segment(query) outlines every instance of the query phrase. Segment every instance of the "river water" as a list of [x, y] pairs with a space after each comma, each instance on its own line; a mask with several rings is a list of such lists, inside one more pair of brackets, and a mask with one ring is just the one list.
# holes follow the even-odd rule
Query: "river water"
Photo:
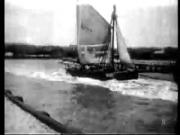
[[54, 119], [68, 126], [71, 126], [79, 129], [86, 133], [175, 133], [175, 126], [177, 119], [177, 100], [178, 96], [177, 91], [177, 86], [175, 82], [140, 77], [139, 79], [120, 81], [115, 80], [101, 81], [90, 78], [74, 77], [66, 73], [64, 65], [57, 60], [42, 60], [34, 59], [32, 60], [23, 59], [19, 60], [5, 60], [5, 88], [11, 90], [16, 95], [22, 96], [25, 102], [35, 108], [35, 109], [47, 111]]

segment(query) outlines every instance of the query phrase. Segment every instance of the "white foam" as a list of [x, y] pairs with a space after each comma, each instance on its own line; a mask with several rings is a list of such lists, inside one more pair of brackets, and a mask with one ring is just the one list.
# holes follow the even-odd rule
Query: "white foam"
[[108, 88], [113, 91], [116, 91], [121, 93], [125, 95], [137, 96], [140, 97], [152, 99], [160, 99], [167, 100], [175, 102], [177, 102], [178, 95], [176, 89], [177, 91], [177, 85], [174, 83], [169, 81], [159, 80], [152, 79], [142, 78], [131, 80], [119, 81], [114, 79], [106, 81], [102, 81], [90, 78], [77, 77], [73, 77], [65, 72], [65, 69], [61, 68], [59, 70], [51, 72], [39, 71], [35, 70], [33, 71], [29, 71], [26, 69], [19, 69], [17, 68], [10, 71], [7, 69], [4, 70], [13, 73], [17, 75], [21, 75], [29, 77], [36, 78], [45, 79], [51, 81], [62, 81], [70, 83], [79, 83], [91, 85], [96, 85]]

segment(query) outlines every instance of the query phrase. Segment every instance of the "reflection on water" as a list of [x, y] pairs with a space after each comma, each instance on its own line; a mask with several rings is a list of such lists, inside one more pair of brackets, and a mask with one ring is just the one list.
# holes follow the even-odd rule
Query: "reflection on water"
[[77, 116], [80, 120], [78, 125], [81, 125], [81, 130], [82, 128], [84, 132], [107, 132], [107, 128], [112, 126], [108, 124], [113, 123], [114, 120], [115, 122], [115, 113], [114, 115], [115, 101], [113, 95], [113, 91], [112, 93], [109, 89], [100, 87], [98, 86], [91, 86], [78, 84], [74, 90], [72, 92], [72, 98], [73, 102], [75, 99], [76, 103], [77, 104], [75, 105], [80, 107], [80, 111], [79, 111]]
[[115, 101], [114, 101], [112, 92], [109, 89], [96, 86], [92, 86], [90, 87], [86, 85], [78, 85], [78, 83], [76, 87], [72, 92], [73, 95], [74, 93], [73, 99], [74, 99], [78, 102], [76, 103], [80, 105], [84, 108], [97, 110], [101, 111], [105, 111], [114, 107], [114, 105]]
[[[105, 89], [101, 87], [95, 86], [81, 85], [77, 85], [75, 89], [72, 92], [72, 98], [71, 100], [75, 101], [74, 107], [75, 106], [80, 108], [76, 115], [79, 120], [77, 125], [82, 125], [78, 128], [80, 128], [85, 132], [92, 132], [121, 133], [133, 133], [137, 132], [142, 133], [166, 133], [171, 132], [172, 134], [175, 130], [175, 127], [177, 114], [177, 110], [176, 105], [167, 101], [159, 100], [152, 100], [135, 97], [122, 95], [116, 92], [113, 92], [108, 89]], [[71, 125], [75, 125], [75, 121], [71, 121]]]

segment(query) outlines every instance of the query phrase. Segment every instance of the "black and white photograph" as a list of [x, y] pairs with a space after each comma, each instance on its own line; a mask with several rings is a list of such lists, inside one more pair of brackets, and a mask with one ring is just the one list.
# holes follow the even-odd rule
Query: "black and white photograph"
[[5, 0], [4, 7], [4, 105], [4, 134], [11, 134], [90, 134], [173, 134], [177, 133], [178, 97], [177, 69], [176, 66], [178, 58], [178, 0]]

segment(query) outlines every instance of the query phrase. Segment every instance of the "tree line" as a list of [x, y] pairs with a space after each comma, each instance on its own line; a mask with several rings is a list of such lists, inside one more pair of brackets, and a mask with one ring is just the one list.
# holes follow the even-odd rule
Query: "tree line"
[[[66, 46], [68, 47], [62, 46], [54, 46], [50, 45], [46, 46], [21, 44], [6, 44], [5, 47], [5, 58], [76, 58], [78, 57], [77, 50], [76, 46]], [[178, 55], [178, 49], [176, 48], [171, 47], [161, 48], [156, 48], [152, 47], [150, 48], [146, 48], [140, 47], [142, 48], [128, 48], [128, 51], [132, 59], [136, 59], [153, 60], [151, 59], [158, 60], [176, 60]], [[116, 57], [118, 57], [116, 49], [115, 51]], [[12, 55], [8, 55], [8, 53], [10, 54]]]

